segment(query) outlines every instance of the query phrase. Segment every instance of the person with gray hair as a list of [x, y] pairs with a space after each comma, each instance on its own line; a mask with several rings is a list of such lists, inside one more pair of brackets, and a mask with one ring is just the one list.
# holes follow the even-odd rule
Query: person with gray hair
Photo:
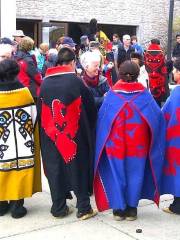
[[82, 75], [82, 78], [85, 84], [88, 86], [94, 97], [95, 103], [97, 108], [99, 109], [102, 103], [104, 98], [104, 94], [109, 90], [109, 86], [107, 80], [100, 72], [100, 65], [101, 59], [99, 54], [95, 52], [85, 52], [87, 53], [82, 54], [80, 58], [81, 64], [83, 68], [84, 71]]
[[80, 45], [79, 56], [80, 56], [84, 53], [90, 50], [89, 49], [90, 42], [87, 35], [82, 35], [80, 39]]
[[119, 46], [118, 51], [117, 65], [118, 69], [119, 67], [124, 61], [129, 60], [130, 60], [130, 57], [131, 53], [135, 51], [135, 50], [131, 45], [131, 40], [130, 36], [126, 34], [127, 35], [123, 35], [123, 44]]
[[2, 61], [6, 59], [10, 59], [12, 56], [13, 49], [11, 45], [9, 44], [0, 44], [0, 61]]
[[47, 54], [47, 59], [44, 64], [42, 70], [42, 77], [45, 77], [46, 72], [48, 68], [56, 66], [58, 52], [56, 48], [53, 48], [49, 49], [49, 50]]

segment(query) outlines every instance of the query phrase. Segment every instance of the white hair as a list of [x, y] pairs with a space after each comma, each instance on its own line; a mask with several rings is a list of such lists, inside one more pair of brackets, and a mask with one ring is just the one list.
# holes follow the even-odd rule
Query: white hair
[[94, 62], [99, 62], [100, 64], [101, 59], [100, 54], [96, 53], [98, 52], [94, 52], [86, 51], [88, 52], [83, 53], [80, 58], [80, 61], [83, 68], [85, 69]]
[[124, 35], [123, 36], [123, 40], [131, 39], [130, 35], [126, 35], [128, 34]]
[[13, 47], [9, 44], [0, 44], [0, 55], [9, 55], [7, 56], [11, 57], [13, 49]]
[[50, 48], [48, 52], [49, 56], [51, 54], [57, 55], [58, 53], [57, 49], [55, 48]]

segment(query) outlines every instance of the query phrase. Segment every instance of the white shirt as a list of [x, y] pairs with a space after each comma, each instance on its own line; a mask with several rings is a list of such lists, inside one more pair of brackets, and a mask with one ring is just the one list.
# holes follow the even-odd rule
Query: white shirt
[[140, 67], [140, 72], [138, 78], [138, 82], [140, 82], [144, 87], [149, 88], [149, 79], [148, 74], [145, 68], [145, 65], [144, 65]]

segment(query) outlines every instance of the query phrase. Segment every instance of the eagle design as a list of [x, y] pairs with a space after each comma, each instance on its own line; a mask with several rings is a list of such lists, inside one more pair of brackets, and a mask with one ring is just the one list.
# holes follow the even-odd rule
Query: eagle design
[[2, 111], [4, 112], [0, 113], [0, 138], [2, 138], [5, 143], [8, 139], [10, 132], [8, 128], [8, 127], [10, 124], [12, 120], [12, 118], [11, 114], [7, 111]]
[[66, 105], [59, 100], [57, 99], [53, 100], [52, 105], [52, 109], [48, 106], [43, 103], [42, 104], [42, 112], [41, 116], [42, 122], [42, 126], [44, 129], [46, 133], [56, 145], [57, 148], [66, 163], [67, 163], [74, 159], [76, 155], [77, 151], [77, 145], [75, 141], [75, 139], [77, 132], [79, 128], [79, 123], [81, 108], [81, 97], [75, 99], [72, 103], [66, 106]]
[[26, 140], [27, 136], [29, 135], [31, 139], [26, 142], [25, 141], [25, 146], [29, 148], [31, 148], [31, 152], [34, 153], [34, 149], [33, 132], [34, 131], [32, 119], [29, 113], [27, 112], [23, 109], [18, 109], [15, 115], [16, 120], [19, 124], [20, 125], [19, 130], [20, 133], [25, 140]]
[[[4, 143], [6, 143], [8, 139], [10, 134], [10, 130], [8, 128], [12, 120], [12, 118], [11, 114], [7, 111], [4, 111], [0, 113], [0, 139], [2, 139]], [[4, 153], [9, 147], [8, 145], [2, 144], [0, 146], [0, 159], [3, 159], [4, 155]]]

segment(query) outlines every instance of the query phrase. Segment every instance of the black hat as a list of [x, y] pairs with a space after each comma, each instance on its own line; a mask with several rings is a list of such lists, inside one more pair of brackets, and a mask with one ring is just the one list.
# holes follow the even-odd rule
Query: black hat
[[0, 44], [5, 44], [14, 45], [14, 43], [15, 42], [11, 41], [12, 40], [6, 37], [0, 39]]

